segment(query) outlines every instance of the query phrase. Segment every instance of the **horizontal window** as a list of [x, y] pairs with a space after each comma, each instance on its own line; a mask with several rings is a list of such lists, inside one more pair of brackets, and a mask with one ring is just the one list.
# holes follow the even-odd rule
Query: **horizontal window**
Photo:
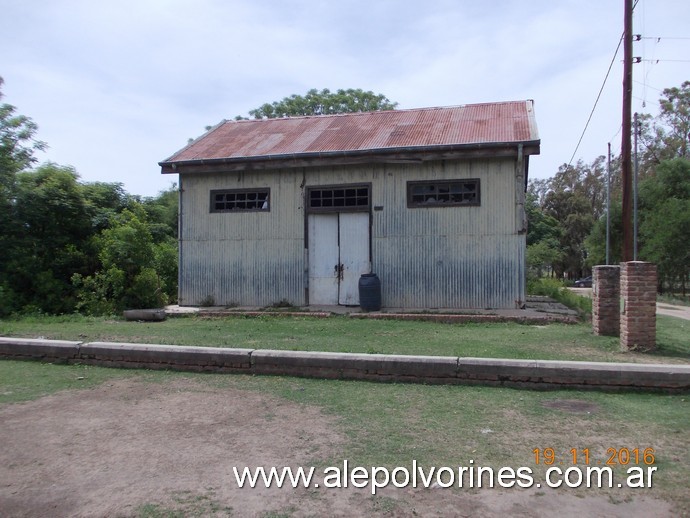
[[308, 208], [310, 212], [344, 210], [342, 211], [363, 210], [368, 210], [370, 202], [369, 186], [365, 185], [354, 185], [352, 186], [324, 187], [314, 187], [308, 189]]
[[270, 188], [262, 188], [260, 189], [242, 189], [220, 190], [212, 190], [210, 200], [210, 213], [227, 212], [265, 211], [269, 211], [270, 195]]
[[407, 202], [409, 208], [426, 207], [476, 206], [480, 205], [480, 183], [479, 179], [465, 179], [461, 180], [412, 181], [407, 183]]

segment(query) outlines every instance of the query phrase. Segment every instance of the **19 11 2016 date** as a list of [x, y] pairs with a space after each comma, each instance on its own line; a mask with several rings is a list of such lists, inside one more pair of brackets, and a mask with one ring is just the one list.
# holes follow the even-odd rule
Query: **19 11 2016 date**
[[590, 448], [572, 448], [564, 452], [558, 452], [553, 448], [548, 447], [544, 448], [536, 448], [532, 450], [536, 464], [550, 465], [561, 464], [568, 464], [575, 465], [579, 464], [588, 465], [651, 465], [655, 463], [655, 449], [650, 447], [644, 448], [626, 448], [628, 447], [617, 448], [611, 447], [606, 449], [606, 453], [600, 457], [592, 455]]

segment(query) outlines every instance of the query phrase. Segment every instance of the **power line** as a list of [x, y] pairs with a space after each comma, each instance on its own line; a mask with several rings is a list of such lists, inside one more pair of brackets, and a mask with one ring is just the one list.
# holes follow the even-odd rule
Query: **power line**
[[634, 63], [648, 62], [658, 64], [658, 63], [671, 62], [689, 63], [690, 61], [690, 60], [668, 59], [650, 59], [634, 58]]
[[625, 33], [623, 33], [620, 38], [612, 59], [603, 82], [596, 99], [586, 124], [571, 158], [567, 166], [570, 167], [575, 156], [579, 148], [590, 123], [599, 101], [609, 76], [612, 68], [615, 61], [621, 45], [623, 41]]
[[657, 40], [658, 43], [662, 40], [690, 40], [690, 37], [666, 37], [646, 36], [642, 36], [638, 34], [639, 35], [634, 35], [635, 37], [635, 41], [638, 41], [642, 39], [648, 39]]
[[645, 82], [634, 80], [634, 83], [638, 84], [650, 89], [655, 90], [659, 92], [663, 92], [663, 90], [656, 88], [651, 86]]

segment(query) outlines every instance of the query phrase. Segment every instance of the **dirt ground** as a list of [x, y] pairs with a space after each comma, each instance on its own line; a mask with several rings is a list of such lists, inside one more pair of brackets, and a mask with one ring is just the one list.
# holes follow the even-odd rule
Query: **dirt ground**
[[228, 516], [515, 516], [606, 517], [671, 516], [670, 506], [662, 501], [640, 498], [615, 502], [606, 496], [573, 494], [550, 490], [510, 490], [484, 489], [477, 491], [388, 487], [372, 497], [369, 489], [316, 489], [238, 488], [231, 467], [308, 466], [338, 457], [347, 441], [334, 417], [325, 415], [317, 408], [296, 404], [279, 398], [250, 391], [214, 388], [197, 381], [180, 379], [156, 383], [127, 378], [89, 389], [63, 392], [25, 403], [7, 405], [0, 408], [0, 517]]

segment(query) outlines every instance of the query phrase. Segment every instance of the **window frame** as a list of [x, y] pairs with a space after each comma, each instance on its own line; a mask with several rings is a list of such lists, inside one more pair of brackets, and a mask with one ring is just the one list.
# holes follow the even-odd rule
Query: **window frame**
[[[371, 212], [372, 183], [357, 183], [355, 184], [317, 185], [309, 186], [305, 189], [305, 207], [307, 213], [322, 213], [345, 212]], [[350, 189], [367, 189], [367, 203], [364, 205], [352, 205], [312, 207], [311, 203], [312, 197], [312, 192], [317, 191], [327, 191], [348, 190]], [[358, 198], [357, 193], [354, 198]], [[344, 195], [343, 199], [348, 198]]]
[[[247, 188], [225, 189], [212, 189], [210, 192], [210, 213], [216, 213], [220, 214], [235, 213], [262, 212], [270, 212], [272, 204], [271, 193], [270, 187], [262, 187], [258, 188]], [[268, 202], [267, 208], [247, 208], [217, 209], [216, 206], [217, 201], [216, 196], [220, 194], [226, 195], [231, 194], [266, 194], [266, 198], [263, 202]], [[227, 200], [223, 203], [228, 203]]]
[[[461, 178], [457, 179], [423, 180], [407, 181], [406, 189], [407, 199], [407, 208], [425, 208], [434, 207], [432, 208], [442, 207], [446, 208], [453, 207], [474, 207], [481, 206], [481, 183], [479, 178]], [[473, 183], [476, 187], [476, 193], [475, 200], [470, 202], [464, 201], [447, 201], [425, 202], [414, 201], [412, 197], [420, 195], [412, 193], [415, 186], [432, 185], [438, 189], [439, 186], [449, 186], [457, 183]]]

